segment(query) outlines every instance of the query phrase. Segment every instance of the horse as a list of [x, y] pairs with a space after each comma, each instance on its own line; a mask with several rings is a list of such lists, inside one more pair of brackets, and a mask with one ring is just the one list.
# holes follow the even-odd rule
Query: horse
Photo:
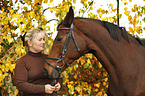
[[109, 78], [109, 83], [108, 90], [107, 92], [108, 96], [145, 96], [145, 75], [143, 75], [145, 72], [145, 41], [130, 35], [124, 28], [118, 27], [117, 25], [108, 22], [90, 18], [74, 17], [74, 12], [72, 7], [70, 7], [70, 8], [66, 15], [64, 19], [57, 27], [58, 32], [49, 55], [46, 60], [45, 64], [44, 65], [44, 72], [47, 77], [52, 78], [60, 78], [61, 76], [61, 72], [62, 72], [71, 64], [77, 59], [81, 57], [83, 55], [89, 53], [91, 53], [98, 59], [109, 75], [108, 80]]

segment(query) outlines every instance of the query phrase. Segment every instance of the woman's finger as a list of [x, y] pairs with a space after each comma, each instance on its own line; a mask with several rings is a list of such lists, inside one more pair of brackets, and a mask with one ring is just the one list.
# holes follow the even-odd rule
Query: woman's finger
[[55, 86], [55, 91], [58, 91], [59, 90], [61, 86], [60, 87], [60, 83], [57, 83]]

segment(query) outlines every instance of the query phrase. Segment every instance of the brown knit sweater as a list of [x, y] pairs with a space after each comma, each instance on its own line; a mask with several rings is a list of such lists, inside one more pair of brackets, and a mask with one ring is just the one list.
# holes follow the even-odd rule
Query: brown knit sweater
[[[46, 78], [46, 76], [44, 76], [43, 71], [43, 66], [45, 62], [45, 58], [48, 56], [41, 53], [33, 53], [29, 51], [26, 55], [18, 60], [16, 64], [15, 71], [15, 83], [19, 91], [20, 90], [22, 92], [23, 96], [45, 96], [45, 84], [49, 84], [53, 81], [51, 80]], [[54, 96], [56, 95], [52, 95], [50, 96]]]

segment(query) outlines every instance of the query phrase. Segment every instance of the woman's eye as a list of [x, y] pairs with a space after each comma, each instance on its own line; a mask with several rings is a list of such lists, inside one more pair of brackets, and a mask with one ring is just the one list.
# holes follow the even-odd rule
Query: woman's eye
[[56, 40], [59, 41], [61, 41], [63, 38], [58, 37]]
[[40, 41], [42, 40], [45, 41], [45, 38], [41, 38], [41, 39], [38, 40]]

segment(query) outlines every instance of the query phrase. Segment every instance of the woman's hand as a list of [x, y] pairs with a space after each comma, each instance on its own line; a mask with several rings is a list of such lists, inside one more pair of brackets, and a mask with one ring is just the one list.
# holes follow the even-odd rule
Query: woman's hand
[[46, 85], [45, 86], [45, 93], [49, 93], [49, 94], [53, 93], [54, 90], [55, 92], [55, 86], [50, 86], [52, 85], [48, 84]]
[[53, 87], [55, 87], [55, 91], [58, 91], [59, 90], [61, 86], [59, 82]]

